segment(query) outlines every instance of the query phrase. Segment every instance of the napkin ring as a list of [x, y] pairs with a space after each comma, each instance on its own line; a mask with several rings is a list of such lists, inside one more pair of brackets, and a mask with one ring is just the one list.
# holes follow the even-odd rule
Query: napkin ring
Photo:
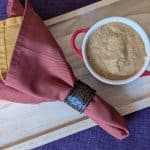
[[83, 113], [86, 108], [93, 98], [93, 95], [94, 97], [96, 91], [94, 90], [90, 87], [84, 83], [79, 80], [77, 81], [76, 82], [73, 88], [66, 98], [65, 100], [65, 104], [66, 103], [74, 109], [80, 112], [81, 113]]

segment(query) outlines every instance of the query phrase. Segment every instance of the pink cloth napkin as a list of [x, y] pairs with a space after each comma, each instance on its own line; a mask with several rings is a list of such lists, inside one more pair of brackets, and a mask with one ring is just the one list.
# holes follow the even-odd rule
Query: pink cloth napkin
[[[0, 98], [19, 103], [34, 103], [49, 102], [59, 100], [63, 102], [67, 95], [74, 85], [75, 81], [77, 80], [74, 75], [71, 68], [65, 59], [61, 49], [58, 45], [55, 40], [51, 34], [45, 26], [40, 18], [33, 10], [26, 1], [25, 9], [21, 6], [18, 0], [9, 0], [8, 5], [8, 16], [11, 17], [11, 16], [24, 15], [24, 17], [21, 29], [14, 50], [10, 66], [8, 73], [4, 82], [0, 81]], [[128, 129], [126, 124], [123, 119], [116, 110], [104, 101], [96, 94], [93, 99], [83, 113], [93, 120], [101, 127], [110, 134], [118, 139], [123, 139], [129, 135]]]

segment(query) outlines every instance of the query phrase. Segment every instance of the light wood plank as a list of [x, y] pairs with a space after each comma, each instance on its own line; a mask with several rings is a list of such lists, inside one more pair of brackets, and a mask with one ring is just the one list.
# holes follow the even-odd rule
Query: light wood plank
[[[35, 148], [35, 146], [38, 147], [38, 146], [46, 144], [46, 143], [54, 141], [74, 133], [87, 129], [96, 125], [92, 120], [88, 119], [85, 116], [77, 121], [73, 122], [72, 124], [68, 124], [68, 125], [58, 129], [51, 132], [44, 133], [43, 135], [38, 136], [34, 138], [34, 137], [25, 141], [21, 141], [15, 145], [9, 145], [7, 148], [7, 150], [13, 150], [11, 149], [18, 150], [25, 150]], [[142, 99], [137, 102], [131, 103], [119, 108], [116, 107], [117, 110], [123, 115], [124, 115], [135, 112], [135, 111], [140, 110], [145, 108], [150, 107], [150, 98], [144, 98], [146, 99]]]

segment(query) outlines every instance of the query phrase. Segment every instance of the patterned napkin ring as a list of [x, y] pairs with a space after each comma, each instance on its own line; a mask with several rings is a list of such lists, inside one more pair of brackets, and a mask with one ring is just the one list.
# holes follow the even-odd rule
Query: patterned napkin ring
[[74, 109], [80, 112], [81, 113], [83, 113], [86, 108], [93, 98], [93, 97], [95, 94], [97, 92], [90, 87], [84, 83], [79, 80], [77, 81], [76, 82], [73, 88], [66, 98], [65, 100], [65, 104], [66, 103]]

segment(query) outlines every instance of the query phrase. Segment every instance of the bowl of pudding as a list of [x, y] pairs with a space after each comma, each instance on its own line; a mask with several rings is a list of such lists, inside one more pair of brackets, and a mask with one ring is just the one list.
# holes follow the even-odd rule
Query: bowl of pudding
[[[71, 40], [72, 48], [76, 54], [82, 58], [87, 68], [92, 75], [99, 80], [105, 83], [113, 85], [117, 85], [126, 84], [135, 80], [139, 78], [145, 71], [148, 66], [150, 59], [150, 42], [148, 36], [144, 30], [139, 24], [132, 20], [124, 17], [109, 17], [101, 20], [89, 28], [77, 30], [73, 35]], [[75, 47], [75, 40], [77, 35], [82, 32], [86, 33], [82, 45], [82, 51]]]

